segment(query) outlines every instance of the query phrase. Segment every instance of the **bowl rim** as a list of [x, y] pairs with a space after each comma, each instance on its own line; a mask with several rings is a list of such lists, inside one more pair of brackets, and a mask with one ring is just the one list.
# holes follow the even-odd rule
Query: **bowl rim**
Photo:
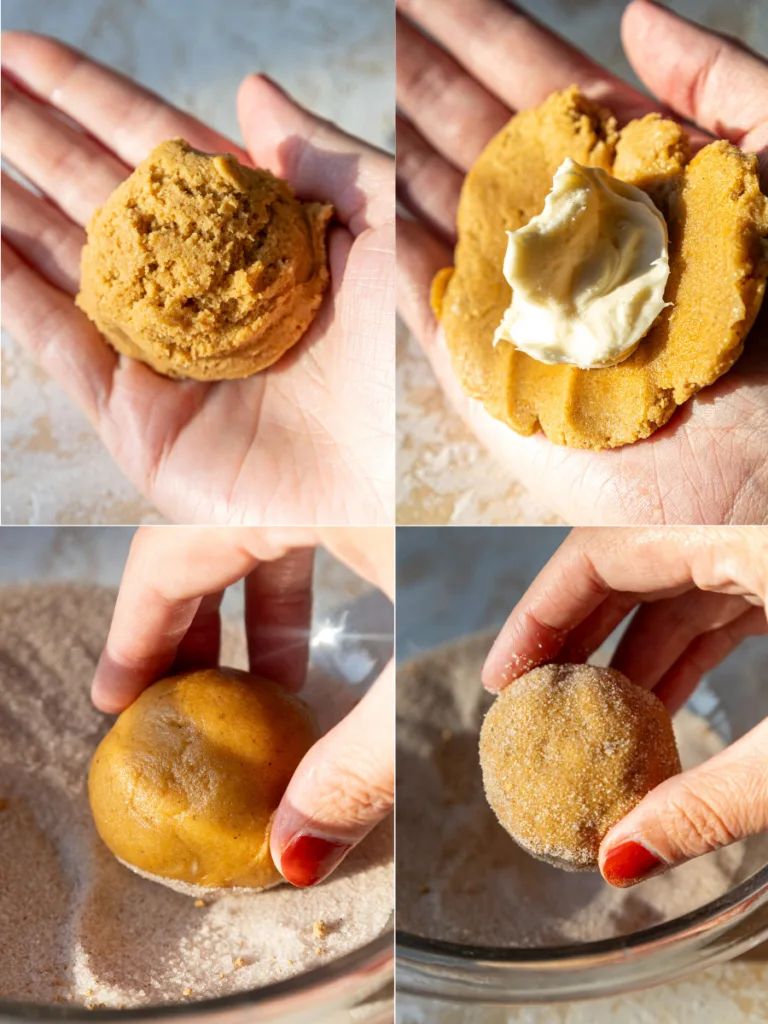
[[394, 969], [393, 929], [388, 927], [374, 939], [364, 945], [329, 962], [302, 972], [290, 978], [233, 994], [198, 1000], [150, 1003], [123, 1009], [100, 1007], [91, 1010], [80, 1004], [37, 1003], [30, 1001], [0, 1001], [0, 1020], [81, 1021], [122, 1021], [180, 1017], [206, 1013], [211, 1014], [243, 1009], [250, 1006], [277, 1011], [280, 1007], [300, 997], [313, 999], [312, 1004], [320, 1012], [323, 1008], [320, 1000], [327, 1002], [340, 992], [357, 988], [356, 981], [367, 979], [366, 995], [385, 984]]
[[425, 937], [400, 929], [396, 930], [396, 957], [416, 964], [425, 953], [431, 960], [454, 966], [466, 961], [525, 966], [551, 967], [566, 962], [569, 967], [578, 968], [598, 957], [604, 958], [603, 962], [615, 959], [625, 960], [628, 953], [655, 952], [663, 942], [668, 949], [669, 944], [705, 934], [716, 927], [725, 925], [734, 917], [739, 920], [750, 914], [756, 901], [762, 896], [768, 897], [768, 865], [765, 865], [726, 893], [685, 914], [626, 935], [580, 943], [536, 947], [490, 946], [457, 943]]

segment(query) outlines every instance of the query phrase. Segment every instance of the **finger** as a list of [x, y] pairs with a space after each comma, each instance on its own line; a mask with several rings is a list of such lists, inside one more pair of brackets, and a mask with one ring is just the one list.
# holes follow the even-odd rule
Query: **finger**
[[97, 669], [92, 688], [92, 700], [103, 711], [117, 712], [126, 707], [148, 686], [170, 668], [205, 595], [216, 594], [251, 572], [259, 561], [282, 557], [289, 549], [293, 536], [300, 543], [307, 543], [304, 531], [296, 530], [284, 535], [279, 532], [239, 528], [145, 527], [136, 534], [125, 567], [108, 638]]
[[343, 720], [313, 746], [299, 765], [278, 807], [271, 831], [270, 843], [273, 860], [287, 881], [301, 888], [317, 884], [330, 874], [353, 847], [390, 812], [394, 802], [394, 668], [390, 662], [372, 688]]
[[456, 243], [456, 213], [463, 180], [461, 174], [438, 154], [406, 120], [397, 117], [397, 146], [396, 150], [397, 196], [400, 202], [418, 218], [426, 223], [430, 229], [451, 245]]
[[22, 32], [6, 32], [3, 36], [3, 66], [31, 92], [51, 104], [81, 125], [131, 168], [141, 162], [156, 145], [169, 138], [183, 137], [193, 146], [205, 152], [230, 152], [249, 163], [247, 154], [230, 140], [183, 112], [167, 104], [154, 94], [116, 72], [91, 60], [83, 54], [53, 39]]
[[98, 427], [102, 412], [109, 400], [114, 372], [117, 365], [117, 355], [104, 341], [96, 329], [73, 303], [71, 297], [48, 283], [26, 263], [8, 243], [2, 242], [2, 309], [3, 325], [31, 355], [44, 371], [57, 381], [80, 407], [94, 426]]
[[250, 75], [240, 85], [237, 101], [238, 117], [248, 150], [256, 163], [287, 179], [302, 198], [333, 203], [337, 215], [356, 235], [366, 228], [392, 223], [394, 216], [393, 160], [384, 153], [347, 134], [298, 105], [275, 84], [262, 76]]
[[357, 575], [383, 592], [394, 605], [395, 598], [395, 580], [394, 553], [395, 533], [391, 526], [373, 526], [371, 527], [329, 527], [320, 529], [320, 534], [324, 547]]
[[129, 173], [128, 168], [87, 135], [70, 126], [43, 105], [25, 95], [2, 75], [2, 107], [3, 115], [2, 156], [52, 200], [77, 224], [85, 225], [95, 208], [102, 204]]
[[679, 114], [715, 135], [728, 139], [745, 149], [757, 151], [768, 145], [768, 64], [737, 41], [709, 31], [665, 8], [645, 0], [634, 0], [625, 11], [622, 22], [622, 39], [628, 58], [640, 78], [656, 96]]
[[201, 600], [189, 627], [179, 644], [173, 664], [173, 672], [179, 672], [197, 669], [218, 667], [219, 663], [221, 640], [221, 623], [220, 608], [224, 590], [205, 595]]
[[742, 616], [750, 607], [741, 596], [730, 596], [693, 589], [680, 596], [641, 606], [627, 629], [612, 659], [612, 666], [627, 675], [632, 681], [646, 689], [653, 689], [695, 640], [702, 634], [721, 629]]
[[79, 288], [79, 268], [80, 254], [85, 241], [85, 233], [51, 204], [3, 173], [2, 178], [2, 235], [24, 259], [30, 265], [49, 282], [69, 295], [74, 296]]
[[558, 660], [564, 663], [580, 663], [586, 661], [605, 641], [627, 616], [638, 604], [638, 594], [615, 592], [608, 595], [584, 621], [569, 632], [558, 654]]
[[441, 155], [466, 172], [472, 165], [491, 137], [497, 133], [510, 118], [511, 111], [462, 69], [453, 58], [416, 30], [406, 19], [398, 17], [396, 41], [397, 79], [397, 103], [421, 134]]
[[607, 882], [618, 887], [627, 887], [674, 866], [768, 829], [768, 788], [765, 783], [768, 766], [768, 720], [759, 725], [725, 750], [700, 766], [673, 777], [654, 789], [605, 836], [600, 851], [600, 869]]
[[452, 250], [436, 238], [422, 225], [417, 222], [398, 216], [397, 225], [397, 305], [399, 314], [427, 352], [435, 343], [438, 324], [429, 304], [430, 287], [435, 274], [441, 269], [450, 266], [452, 262]]
[[292, 550], [281, 559], [261, 564], [247, 577], [245, 587], [246, 621], [250, 670], [278, 682], [290, 690], [298, 692], [304, 681], [307, 667], [312, 606], [312, 585], [315, 551], [312, 547]]
[[484, 686], [496, 693], [524, 672], [556, 658], [569, 632], [585, 620], [612, 591], [653, 594], [695, 584], [701, 589], [751, 596], [765, 604], [768, 583], [768, 543], [760, 528], [669, 527], [662, 531], [651, 528], [574, 529], [537, 577], [506, 622], [488, 656], [482, 674]]
[[763, 608], [752, 607], [738, 618], [721, 628], [696, 637], [674, 665], [664, 675], [656, 686], [654, 692], [665, 705], [671, 714], [675, 714], [686, 702], [706, 673], [718, 665], [748, 636], [763, 635], [768, 631], [768, 622]]
[[655, 108], [649, 99], [596, 64], [580, 51], [503, 0], [441, 0], [440, 4], [428, 0], [398, 0], [399, 9], [436, 39], [475, 77], [512, 109], [535, 107], [553, 92], [575, 84], [587, 95], [608, 105], [622, 124]]

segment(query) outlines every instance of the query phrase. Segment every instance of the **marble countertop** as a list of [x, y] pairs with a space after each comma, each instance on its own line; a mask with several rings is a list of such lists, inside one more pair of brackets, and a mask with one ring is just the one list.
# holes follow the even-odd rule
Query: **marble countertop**
[[[237, 85], [246, 74], [259, 70], [268, 73], [301, 102], [356, 135], [391, 150], [394, 145], [394, 21], [392, 0], [275, 0], [271, 2], [191, 0], [175, 3], [164, 0], [3, 0], [2, 28], [33, 30], [56, 36], [131, 76], [236, 140], [241, 140], [233, 106]], [[59, 388], [40, 371], [7, 334], [3, 335], [2, 383], [2, 522], [7, 523], [135, 523], [160, 521], [159, 515], [112, 463], [89, 424]]]
[[[511, 477], [509, 469], [493, 461], [446, 401], [415, 338], [401, 325], [398, 340], [397, 402], [398, 489], [397, 500], [397, 522], [404, 524], [488, 524], [555, 523], [561, 521]], [[641, 86], [624, 56], [619, 37], [619, 23], [625, 3], [611, 0], [518, 0], [518, 4], [636, 86]], [[762, 0], [737, 0], [728, 4], [711, 0], [664, 0], [666, 6], [709, 27], [741, 38], [761, 53], [768, 53], [768, 5]]]
[[409, 997], [397, 997], [397, 1024], [706, 1024], [766, 1024], [768, 1013], [765, 1006], [768, 989], [768, 948], [762, 946], [749, 957], [728, 964], [716, 966], [673, 983], [636, 993], [574, 1003], [513, 1007], [509, 1008], [456, 1006], [435, 1003]]

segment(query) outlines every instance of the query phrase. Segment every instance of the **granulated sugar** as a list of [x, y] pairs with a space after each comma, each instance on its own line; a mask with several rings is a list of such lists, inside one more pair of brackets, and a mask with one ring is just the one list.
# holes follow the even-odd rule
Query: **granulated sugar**
[[[213, 902], [194, 900], [142, 878], [120, 865], [99, 840], [92, 823], [86, 792], [86, 776], [91, 754], [112, 721], [91, 706], [87, 692], [110, 619], [115, 593], [91, 586], [5, 587], [0, 596], [0, 816], [0, 998], [126, 1007], [230, 994], [285, 979], [356, 949], [387, 928], [393, 905], [392, 820], [382, 824], [323, 885], [303, 891], [282, 885], [261, 894], [226, 896]], [[350, 706], [349, 689], [334, 680], [315, 678], [305, 691], [310, 703], [322, 703], [324, 726]], [[223, 663], [244, 666], [244, 642], [228, 636]]]
[[479, 752], [486, 795], [502, 826], [528, 852], [564, 870], [596, 869], [600, 844], [609, 829], [630, 811], [647, 792], [681, 770], [669, 712], [651, 691], [643, 689], [615, 670], [587, 664], [549, 665], [531, 670], [501, 692], [486, 715], [480, 734]]
[[[468, 944], [529, 947], [571, 944], [625, 935], [682, 915], [718, 897], [768, 861], [768, 841], [757, 839], [714, 853], [629, 890], [614, 890], [595, 872], [568, 873], [532, 858], [504, 832], [485, 798], [478, 759], [478, 738], [483, 717], [493, 699], [480, 687], [480, 668], [496, 634], [477, 634], [398, 667], [397, 928], [427, 937]], [[676, 715], [675, 728], [683, 767], [690, 767], [717, 752], [724, 745], [705, 720], [685, 710]]]

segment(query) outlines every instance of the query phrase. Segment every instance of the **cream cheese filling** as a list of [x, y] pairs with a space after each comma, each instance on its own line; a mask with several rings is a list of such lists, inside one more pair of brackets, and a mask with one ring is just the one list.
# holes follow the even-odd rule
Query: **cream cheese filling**
[[556, 172], [542, 212], [517, 231], [509, 232], [503, 273], [512, 290], [512, 299], [495, 334], [493, 343], [508, 342], [538, 361], [551, 364], [564, 363], [587, 369], [615, 365], [630, 356], [665, 306], [664, 293], [669, 273], [667, 227], [663, 216], [645, 193], [598, 168], [586, 167], [566, 158]]

